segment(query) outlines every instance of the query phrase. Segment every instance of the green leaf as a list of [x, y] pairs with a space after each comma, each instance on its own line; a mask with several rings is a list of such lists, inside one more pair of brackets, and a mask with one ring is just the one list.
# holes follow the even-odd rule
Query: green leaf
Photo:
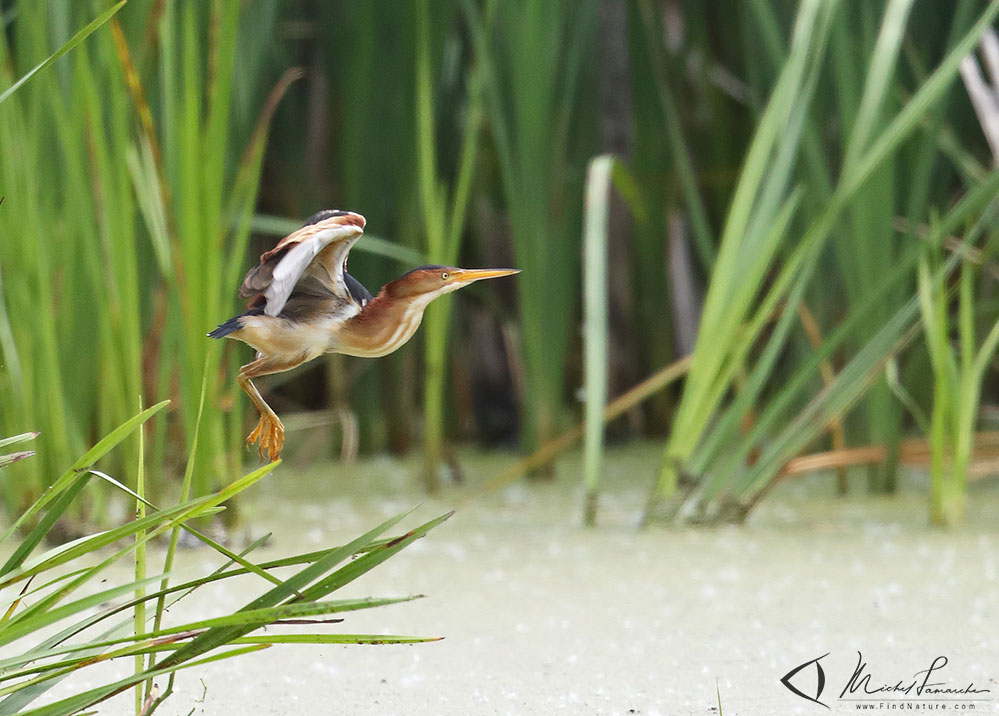
[[30, 432], [6, 438], [0, 439], [0, 448], [4, 448], [10, 445], [18, 443], [32, 440], [40, 434], [39, 432]]
[[68, 489], [64, 490], [32, 531], [25, 538], [0, 569], [0, 576], [5, 575], [22, 565], [25, 560], [39, 543], [45, 538], [57, 520], [75, 499], [87, 482], [87, 475], [80, 475]]
[[235, 648], [178, 666], [148, 670], [137, 674], [132, 674], [116, 682], [98, 687], [45, 706], [30, 710], [16, 712], [4, 710], [0, 702], [0, 716], [17, 713], [21, 716], [72, 716], [81, 710], [105, 700], [147, 679], [171, 673], [181, 669], [197, 667], [268, 648], [268, 644], [252, 644], [247, 646]]
[[440, 641], [444, 637], [420, 637], [370, 634], [277, 634], [275, 635], [242, 637], [233, 640], [232, 644], [339, 644], [378, 645], [422, 643]]
[[24, 459], [30, 458], [36, 454], [34, 451], [22, 451], [0, 456], [0, 468], [2, 468]]
[[0, 93], [0, 105], [19, 88], [40, 72], [78, 45], [91, 34], [111, 19], [125, 4], [127, 0], [120, 0], [118, 3], [108, 9], [75, 34], [70, 40], [23, 76], [1, 94]]
[[[354, 579], [390, 557], [449, 517], [450, 513], [428, 523], [359, 557], [309, 588], [304, 587], [325, 574], [328, 570], [409, 514], [404, 513], [387, 521], [343, 547], [333, 550], [326, 556], [292, 576], [282, 585], [275, 587], [260, 597], [247, 604], [241, 611], [246, 611], [273, 606], [290, 597], [302, 602], [317, 601], [331, 592]], [[176, 664], [210, 651], [252, 631], [253, 627], [243, 626], [214, 627], [156, 666], [158, 668]]]
[[[39, 512], [46, 507], [64, 491], [72, 486], [80, 472], [88, 468], [126, 438], [136, 429], [169, 404], [170, 400], [165, 400], [143, 411], [125, 422], [103, 438], [72, 465], [69, 470], [57, 479], [34, 504], [17, 519], [4, 533], [0, 540], [0, 545], [4, 542]], [[6, 573], [0, 569], [0, 576]]]

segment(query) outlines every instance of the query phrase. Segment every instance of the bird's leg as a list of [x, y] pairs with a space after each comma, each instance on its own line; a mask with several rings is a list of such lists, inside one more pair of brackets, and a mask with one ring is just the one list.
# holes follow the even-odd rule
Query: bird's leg
[[286, 371], [299, 365], [302, 361], [267, 357], [261, 357], [241, 367], [238, 373], [238, 382], [243, 391], [250, 397], [260, 414], [258, 424], [246, 439], [247, 446], [258, 441], [258, 451], [262, 459], [266, 455], [272, 461], [279, 459], [284, 442], [284, 426], [278, 417], [263, 399], [251, 379], [260, 376]]

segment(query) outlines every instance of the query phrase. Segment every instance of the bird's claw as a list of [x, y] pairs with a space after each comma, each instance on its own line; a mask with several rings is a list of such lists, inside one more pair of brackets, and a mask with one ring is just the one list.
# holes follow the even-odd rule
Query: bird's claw
[[246, 446], [258, 442], [258, 452], [262, 460], [268, 457], [271, 462], [278, 460], [284, 444], [284, 426], [278, 418], [261, 415], [257, 425], [246, 439]]

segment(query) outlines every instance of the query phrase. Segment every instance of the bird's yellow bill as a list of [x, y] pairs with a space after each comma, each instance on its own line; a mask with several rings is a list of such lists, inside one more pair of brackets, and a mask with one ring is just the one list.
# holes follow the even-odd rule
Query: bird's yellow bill
[[459, 269], [452, 272], [453, 277], [460, 282], [468, 282], [500, 277], [519, 273], [520, 269]]

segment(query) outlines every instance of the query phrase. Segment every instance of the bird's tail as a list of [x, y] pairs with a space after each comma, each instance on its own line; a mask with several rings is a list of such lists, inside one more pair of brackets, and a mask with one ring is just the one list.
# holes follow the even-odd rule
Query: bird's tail
[[263, 309], [257, 308], [231, 318], [221, 324], [215, 329], [207, 334], [209, 338], [220, 339], [239, 330], [243, 327], [242, 319], [246, 316], [255, 315], [259, 315], [263, 313]]

